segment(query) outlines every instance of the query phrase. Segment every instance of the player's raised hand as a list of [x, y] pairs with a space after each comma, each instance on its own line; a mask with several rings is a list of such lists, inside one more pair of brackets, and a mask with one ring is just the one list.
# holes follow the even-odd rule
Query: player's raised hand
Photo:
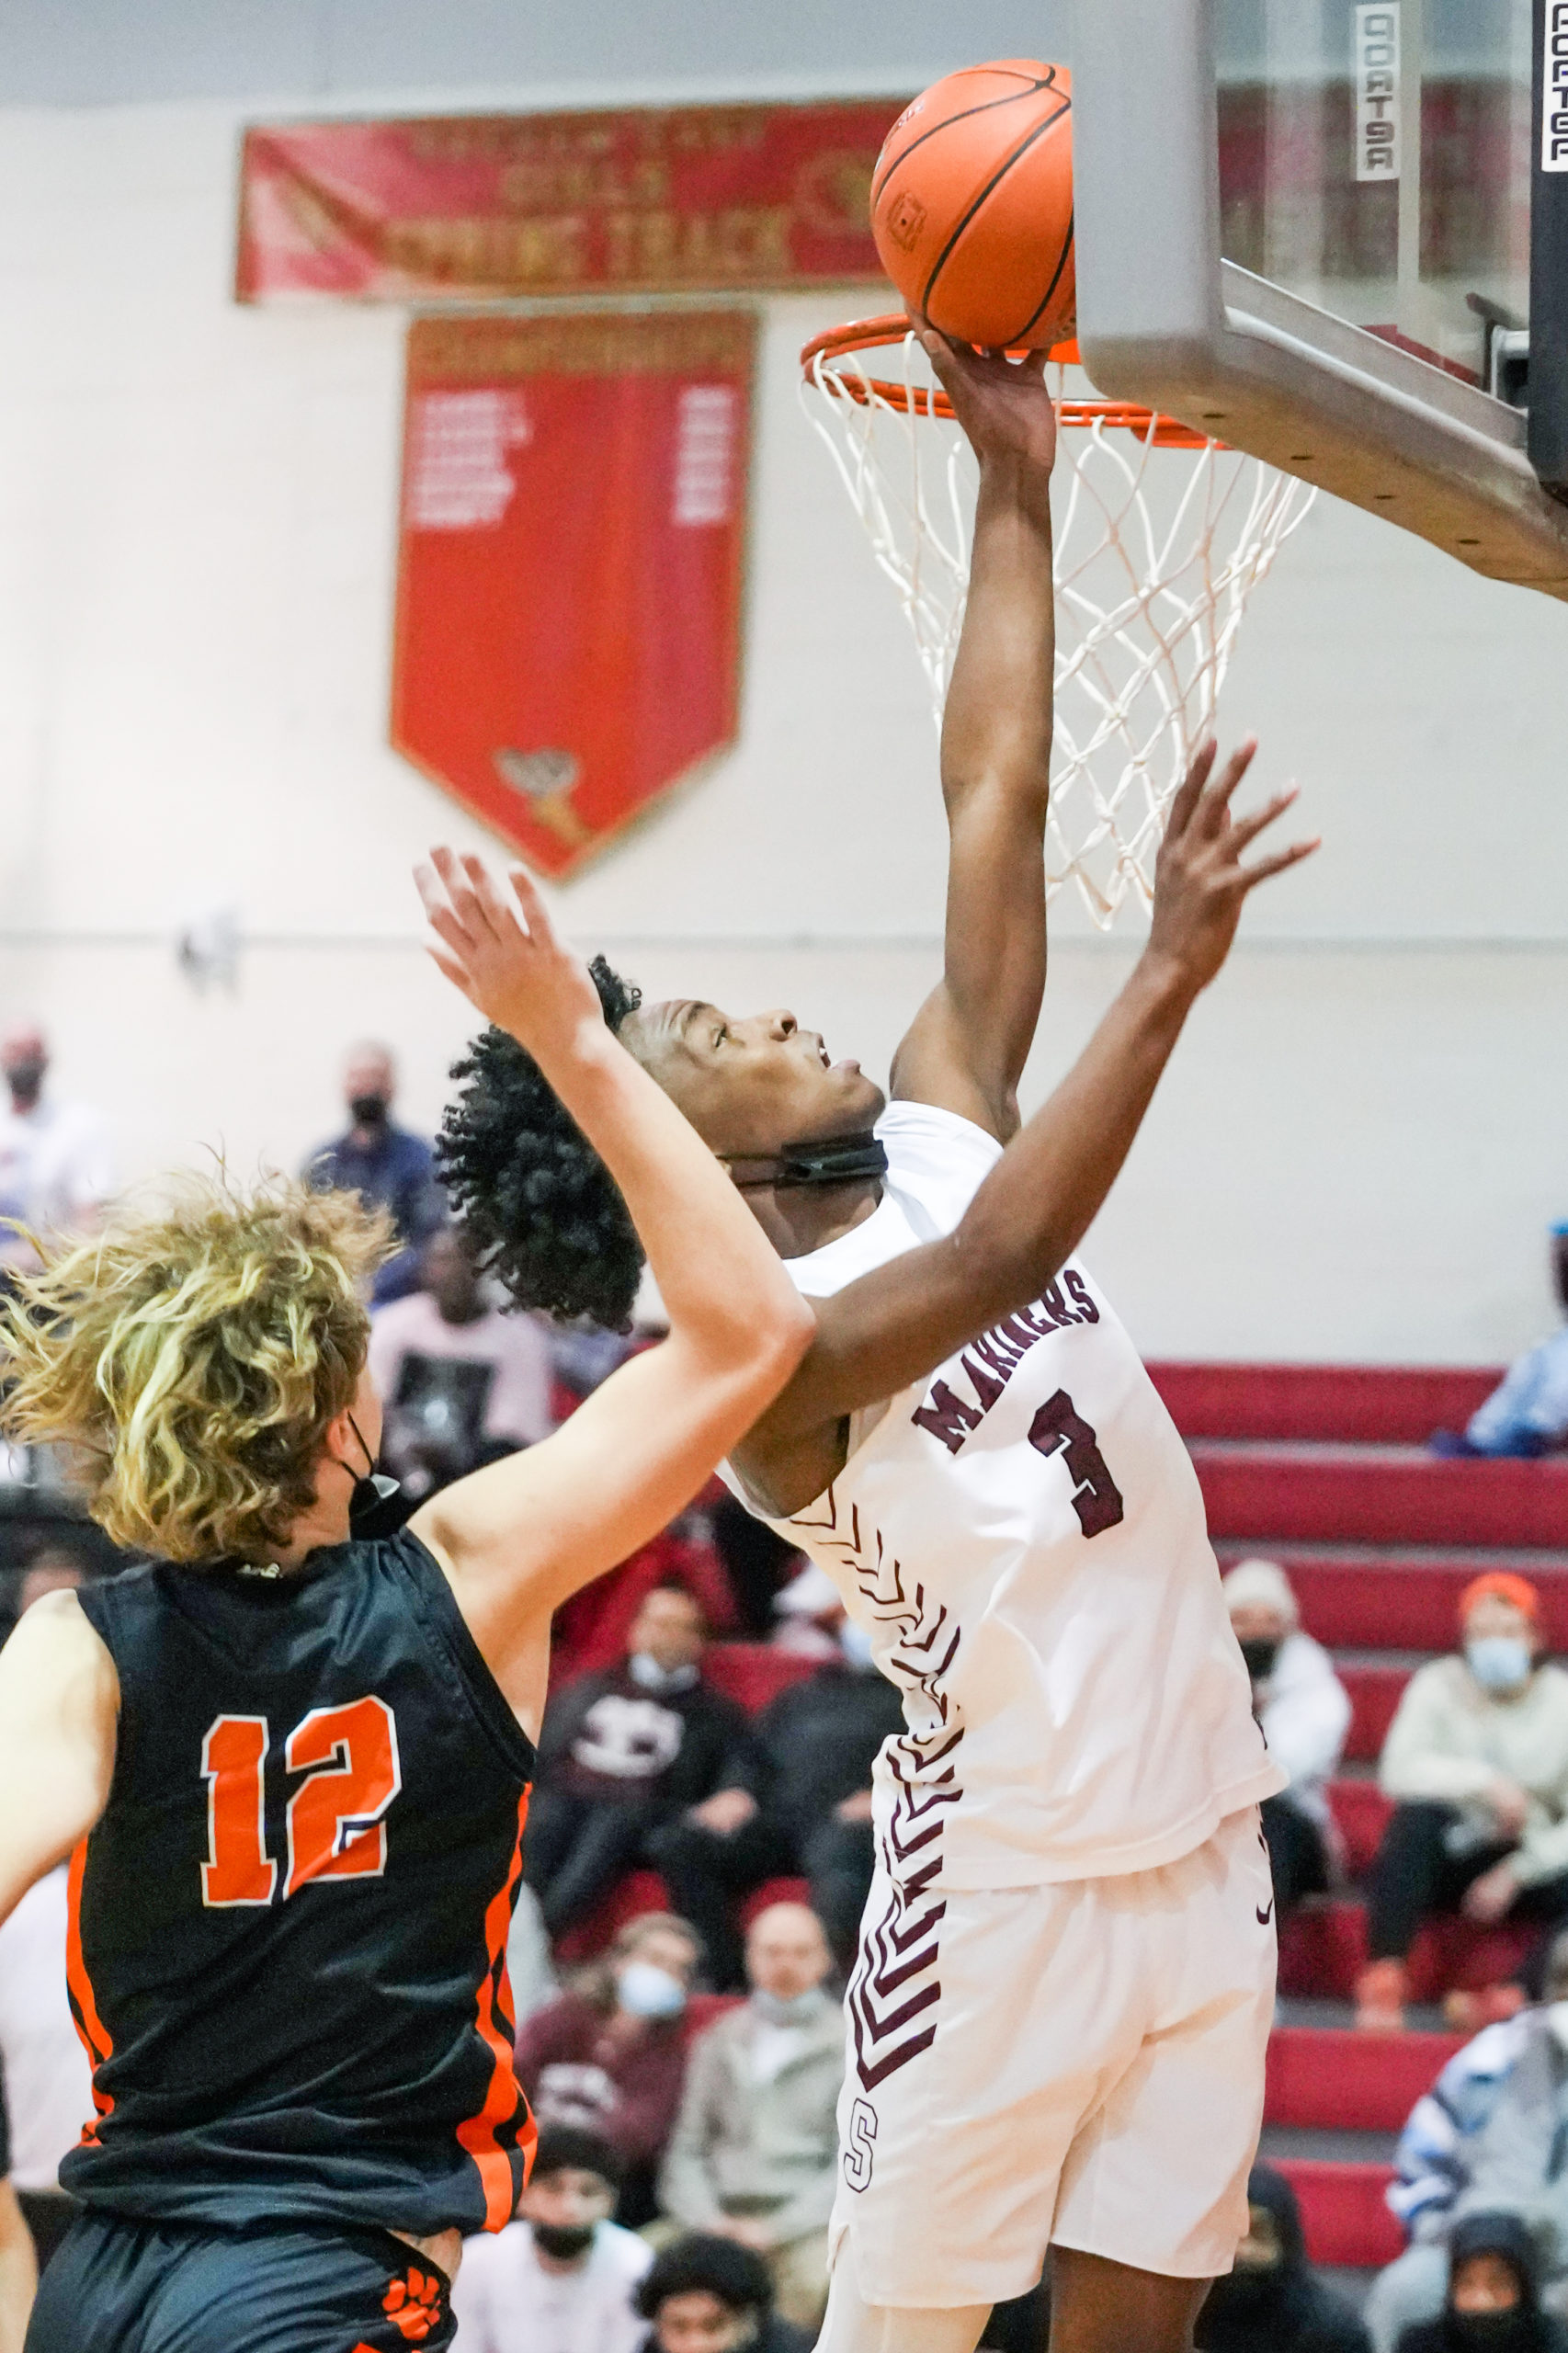
[[1286, 789], [1247, 817], [1233, 816], [1231, 800], [1256, 755], [1256, 739], [1249, 739], [1216, 771], [1216, 746], [1212, 739], [1199, 751], [1174, 801], [1156, 867], [1149, 953], [1172, 959], [1199, 989], [1215, 977], [1232, 947], [1244, 900], [1256, 885], [1298, 863], [1319, 847], [1318, 838], [1305, 839], [1247, 865], [1241, 855], [1297, 798], [1296, 787]]
[[415, 869], [415, 879], [435, 938], [426, 949], [441, 971], [494, 1024], [517, 1039], [547, 1070], [603, 1042], [608, 1036], [597, 990], [584, 962], [558, 940], [539, 891], [522, 868], [511, 867], [503, 884], [477, 856], [437, 847]]
[[955, 415], [983, 464], [990, 458], [1014, 456], [1048, 473], [1054, 462], [1057, 437], [1056, 413], [1044, 380], [1045, 354], [1034, 351], [1015, 363], [1000, 352], [981, 352], [970, 346], [949, 340], [922, 317], [911, 313], [911, 323], [953, 408]]

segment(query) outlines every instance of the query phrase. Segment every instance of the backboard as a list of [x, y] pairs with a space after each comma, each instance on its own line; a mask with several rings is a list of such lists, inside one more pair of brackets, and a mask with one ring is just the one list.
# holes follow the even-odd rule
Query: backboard
[[1098, 392], [1153, 405], [1413, 530], [1483, 573], [1568, 598], [1568, 0], [1074, 0], [1074, 66], [1080, 351]]

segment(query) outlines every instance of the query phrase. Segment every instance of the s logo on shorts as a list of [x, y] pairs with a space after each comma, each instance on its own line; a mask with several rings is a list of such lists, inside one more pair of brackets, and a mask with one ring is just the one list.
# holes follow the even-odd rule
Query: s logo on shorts
[[870, 2182], [873, 2165], [873, 2147], [877, 2131], [876, 2111], [865, 2098], [857, 2097], [851, 2114], [848, 2135], [843, 2156], [843, 2170], [848, 2187], [858, 2192], [864, 2190]]

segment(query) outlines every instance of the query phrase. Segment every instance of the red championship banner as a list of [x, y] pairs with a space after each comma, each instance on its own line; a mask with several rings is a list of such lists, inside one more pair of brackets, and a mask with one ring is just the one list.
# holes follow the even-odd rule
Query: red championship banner
[[868, 222], [871, 171], [884, 134], [906, 101], [894, 97], [847, 102], [729, 106], [253, 127], [244, 136], [237, 293], [243, 301], [310, 294], [375, 300], [574, 295], [588, 291], [710, 291], [882, 279]]
[[409, 330], [399, 584], [391, 736], [395, 747], [552, 877], [571, 872], [663, 792], [732, 744], [736, 728], [755, 318], [741, 310], [420, 319]]

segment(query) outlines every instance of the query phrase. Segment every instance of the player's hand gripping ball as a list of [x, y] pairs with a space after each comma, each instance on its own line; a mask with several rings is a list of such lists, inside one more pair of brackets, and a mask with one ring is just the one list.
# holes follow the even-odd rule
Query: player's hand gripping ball
[[1071, 74], [1062, 66], [1015, 59], [961, 70], [932, 85], [904, 110], [886, 137], [872, 178], [871, 224], [880, 258], [909, 307], [954, 340], [997, 349], [1048, 348], [1074, 335], [1076, 319], [1073, 199]]

